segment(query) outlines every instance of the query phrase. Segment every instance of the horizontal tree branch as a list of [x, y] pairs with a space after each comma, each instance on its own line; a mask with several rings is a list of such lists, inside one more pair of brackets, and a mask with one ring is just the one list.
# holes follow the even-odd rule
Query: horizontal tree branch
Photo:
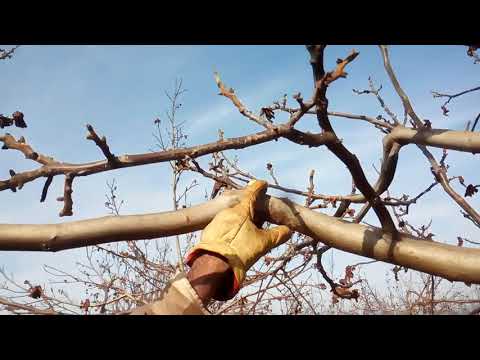
[[[391, 235], [375, 227], [351, 223], [307, 209], [286, 199], [268, 197], [259, 206], [259, 210], [264, 212], [267, 220], [272, 223], [287, 225], [293, 230], [311, 237], [320, 242], [340, 250], [424, 272], [445, 278], [449, 280], [480, 284], [480, 250], [460, 247], [422, 240], [404, 233], [398, 233], [398, 241], [392, 241]], [[14, 225], [0, 224], [0, 250], [23, 251], [57, 251], [119, 241], [149, 239], [186, 233], [203, 229], [219, 211], [238, 204], [244, 192], [236, 190], [227, 192], [223, 195], [200, 205], [178, 211], [144, 215], [114, 216], [66, 223], [45, 225]]]
[[31, 314], [40, 315], [58, 315], [59, 313], [53, 310], [45, 310], [37, 308], [33, 306], [28, 305], [14, 302], [8, 300], [0, 297], [0, 305], [1, 305], [5, 306], [7, 310], [9, 309], [22, 310], [27, 312]]
[[391, 133], [392, 139], [402, 145], [409, 144], [413, 144], [429, 146], [444, 149], [454, 150], [473, 153], [480, 153], [480, 133], [465, 131], [456, 131], [444, 129], [433, 129], [427, 128], [417, 129], [413, 129], [401, 126], [396, 126]]
[[0, 181], [0, 191], [19, 187], [38, 178], [51, 176], [71, 174], [75, 176], [86, 176], [120, 168], [124, 168], [184, 159], [188, 157], [195, 158], [216, 152], [234, 149], [240, 149], [274, 140], [283, 137], [299, 144], [311, 146], [320, 146], [333, 139], [327, 134], [314, 134], [301, 132], [284, 125], [277, 125], [270, 129], [250, 135], [234, 138], [230, 138], [207, 144], [185, 148], [133, 155], [122, 155], [115, 158], [115, 162], [105, 160], [80, 164], [65, 163], [56, 161], [52, 158], [38, 153], [23, 141], [17, 140], [10, 134], [0, 136], [0, 140], [7, 149], [14, 149], [23, 153], [26, 158], [33, 160], [43, 165], [43, 166], [35, 170], [19, 173], [8, 180]]

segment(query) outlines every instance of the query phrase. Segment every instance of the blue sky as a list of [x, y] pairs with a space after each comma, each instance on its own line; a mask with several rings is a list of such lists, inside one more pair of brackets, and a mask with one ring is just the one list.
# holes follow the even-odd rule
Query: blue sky
[[[217, 140], [217, 129], [223, 129], [227, 137], [240, 136], [261, 130], [257, 125], [242, 117], [227, 99], [219, 96], [212, 74], [217, 70], [226, 84], [234, 88], [246, 106], [255, 112], [286, 94], [290, 96], [300, 91], [306, 99], [311, 95], [312, 77], [307, 54], [303, 46], [22, 46], [11, 60], [0, 61], [0, 112], [8, 115], [18, 110], [23, 111], [29, 127], [25, 129], [11, 128], [6, 130], [17, 136], [23, 135], [36, 150], [66, 162], [87, 162], [103, 158], [97, 147], [85, 139], [85, 123], [91, 123], [99, 134], [106, 135], [111, 149], [115, 154], [148, 152], [152, 145], [153, 120], [157, 117], [163, 118], [168, 102], [163, 91], [172, 89], [176, 78], [182, 78], [187, 91], [183, 97], [180, 118], [185, 121], [189, 146]], [[158, 164], [112, 172], [76, 179], [74, 186], [74, 216], [65, 220], [58, 217], [61, 205], [54, 199], [63, 193], [63, 179], [56, 177], [45, 204], [38, 203], [44, 181], [29, 183], [18, 193], [0, 192], [0, 223], [50, 223], [77, 220], [105, 215], [104, 203], [105, 181], [116, 178], [126, 214], [155, 212], [170, 209], [169, 164]], [[442, 116], [439, 99], [432, 99], [430, 91], [456, 92], [478, 85], [479, 66], [466, 56], [466, 48], [459, 46], [391, 46], [391, 60], [398, 77], [419, 115], [431, 121], [434, 127], [463, 130], [467, 121], [478, 114], [479, 93], [470, 94], [456, 100], [450, 105], [451, 115], [447, 118]], [[281, 185], [306, 189], [310, 169], [316, 169], [316, 191], [331, 194], [344, 194], [350, 191], [350, 177], [345, 167], [324, 148], [310, 149], [281, 140], [252, 148], [228, 153], [238, 156], [243, 168], [260, 177], [269, 177], [264, 167], [268, 161], [274, 164], [277, 177]], [[382, 95], [388, 105], [399, 117], [403, 116], [401, 103], [388, 82], [378, 48], [374, 46], [329, 46], [326, 52], [328, 69], [334, 68], [336, 59], [345, 57], [353, 47], [361, 54], [347, 69], [349, 76], [334, 83], [329, 90], [330, 110], [375, 116], [382, 113], [375, 97], [354, 95], [352, 88], [367, 89], [369, 76], [383, 86]], [[458, 235], [478, 240], [478, 231], [461, 216], [457, 207], [439, 188], [426, 195], [423, 202], [412, 208], [411, 223], [421, 225], [433, 219], [432, 232], [441, 240], [455, 244]], [[378, 166], [381, 155], [381, 134], [369, 124], [332, 117], [334, 127], [349, 149], [359, 157], [370, 180], [377, 179], [372, 164]], [[0, 253], [0, 262], [20, 280], [47, 281], [40, 267], [45, 263], [71, 270], [83, 250], [73, 250], [52, 254], [26, 253]], [[396, 177], [391, 190], [394, 195], [419, 193], [433, 181], [428, 164], [415, 147], [405, 147], [402, 151]], [[463, 175], [467, 182], [479, 183], [479, 174], [472, 155], [452, 152], [449, 157], [451, 175]], [[0, 179], [7, 178], [9, 168], [19, 172], [37, 167], [35, 163], [26, 160], [16, 151], [3, 151], [0, 155]], [[361, 258], [335, 252], [336, 269], [341, 272], [345, 264]], [[315, 117], [305, 117], [299, 125], [300, 129], [318, 132]], [[369, 275], [380, 280], [391, 266], [376, 265]], [[202, 189], [192, 203], [202, 202], [203, 188], [210, 190], [211, 184], [202, 180]], [[478, 209], [480, 202], [475, 197], [470, 203]], [[370, 214], [366, 221], [376, 224], [374, 216]], [[433, 153], [439, 155], [441, 151], [433, 149]], [[200, 160], [205, 165], [209, 158]]]

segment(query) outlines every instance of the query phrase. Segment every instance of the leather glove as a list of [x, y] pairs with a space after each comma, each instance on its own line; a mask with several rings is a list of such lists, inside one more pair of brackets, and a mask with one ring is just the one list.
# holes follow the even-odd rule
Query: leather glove
[[256, 224], [262, 225], [263, 221], [259, 221], [255, 215], [255, 204], [265, 195], [267, 188], [267, 182], [255, 180], [249, 183], [245, 190], [245, 195], [239, 204], [233, 207], [219, 212], [202, 233], [200, 242], [195, 246], [187, 256], [186, 263], [190, 266], [201, 253], [207, 251], [221, 256], [228, 262], [233, 271], [233, 278], [226, 291], [216, 296], [215, 300], [227, 300], [233, 298], [238, 292], [248, 270], [264, 255], [274, 248], [284, 243], [290, 238], [292, 231], [286, 226], [279, 226], [266, 230], [258, 228]]

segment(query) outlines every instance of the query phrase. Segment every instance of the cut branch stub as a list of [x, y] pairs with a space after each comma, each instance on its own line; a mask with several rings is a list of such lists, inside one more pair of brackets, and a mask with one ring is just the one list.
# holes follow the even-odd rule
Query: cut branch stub
[[72, 216], [73, 214], [73, 204], [72, 195], [73, 191], [72, 187], [74, 176], [73, 174], [66, 174], [65, 177], [64, 192], [64, 196], [57, 199], [58, 201], [62, 201], [64, 202], [64, 206], [62, 210], [59, 214], [60, 217], [68, 216]]
[[351, 62], [355, 60], [355, 59], [359, 54], [360, 53], [355, 50], [351, 50], [353, 51], [344, 59], [338, 59], [337, 61], [337, 65], [336, 69], [332, 72], [327, 73], [324, 80], [324, 84], [327, 86], [331, 83], [339, 78], [345, 78], [349, 74], [344, 71], [346, 66]]

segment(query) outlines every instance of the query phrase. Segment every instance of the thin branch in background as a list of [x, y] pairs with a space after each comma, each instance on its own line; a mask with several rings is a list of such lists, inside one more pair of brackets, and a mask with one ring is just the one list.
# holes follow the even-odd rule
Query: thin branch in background
[[308, 191], [308, 195], [306, 201], [305, 206], [309, 207], [311, 206], [313, 202], [312, 197], [314, 193], [314, 177], [315, 171], [313, 168], [310, 172], [309, 177], [309, 185], [307, 189]]
[[20, 46], [21, 45], [17, 45], [12, 48], [8, 50], [2, 49], [0, 49], [0, 60], [11, 59], [14, 53]]
[[[377, 89], [374, 84], [373, 79], [370, 77], [368, 78], [370, 90], [365, 90], [361, 91], [354, 89], [353, 88], [353, 92], [359, 95], [366, 94], [373, 94], [377, 99], [380, 105], [385, 112], [389, 115], [393, 122], [392, 125], [394, 126], [400, 123], [397, 117], [390, 109], [385, 103], [383, 99], [380, 95], [380, 91], [382, 90], [382, 86], [381, 86]], [[406, 121], [405, 120], [403, 125], [405, 125]]]
[[270, 175], [274, 181], [275, 185], [279, 186], [279, 183], [277, 179], [274, 174], [273, 165], [271, 163], [267, 163], [266, 168], [267, 166], [267, 170], [268, 170]]
[[450, 111], [447, 107], [447, 106], [450, 102], [452, 100], [463, 95], [474, 92], [480, 90], [480, 86], [479, 86], [466, 90], [465, 90], [455, 94], [450, 94], [440, 93], [436, 91], [431, 91], [432, 94], [434, 98], [447, 98], [447, 99], [441, 106], [442, 111], [444, 116], [448, 116], [448, 115]]
[[476, 130], [475, 129], [479, 121], [480, 117], [480, 112], [475, 119], [473, 125], [471, 129], [472, 132]]

